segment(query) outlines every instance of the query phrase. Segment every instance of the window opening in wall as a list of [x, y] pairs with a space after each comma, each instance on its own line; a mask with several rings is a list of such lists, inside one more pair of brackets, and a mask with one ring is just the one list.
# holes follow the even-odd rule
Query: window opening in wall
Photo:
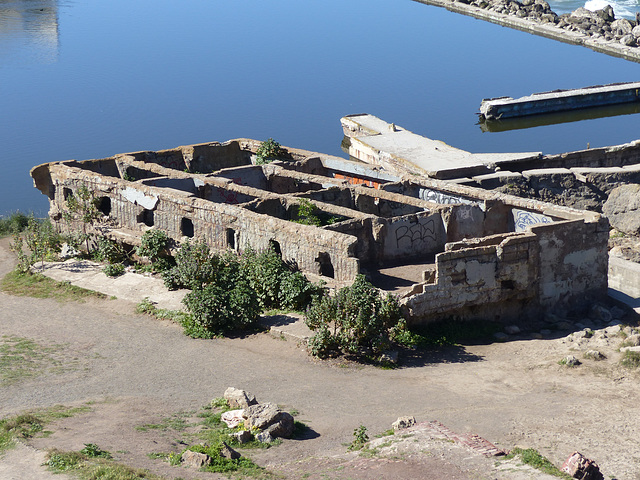
[[232, 249], [236, 249], [236, 237], [235, 239], [236, 233], [234, 229], [228, 228], [226, 231], [226, 236], [227, 246]]
[[71, 196], [73, 195], [73, 191], [69, 188], [65, 187], [63, 189], [63, 197], [65, 201]]
[[272, 239], [270, 240], [269, 241], [269, 248], [275, 252], [277, 254], [281, 256], [281, 248], [279, 242], [276, 241]]
[[330, 278], [334, 278], [334, 268], [332, 264], [331, 259], [328, 253], [324, 252], [320, 252], [318, 256], [315, 261], [318, 265], [318, 270], [320, 275], [325, 276]]
[[183, 217], [181, 221], [181, 232], [183, 236], [188, 236], [186, 237], [193, 238], [194, 236], [194, 226], [192, 220], [188, 218], [184, 217]]
[[148, 226], [150, 227], [154, 225], [154, 211], [152, 210], [145, 209], [139, 214], [137, 219], [138, 223], [143, 223]]
[[97, 207], [100, 212], [105, 216], [109, 216], [111, 211], [111, 200], [109, 197], [103, 196], [98, 199], [98, 203]]

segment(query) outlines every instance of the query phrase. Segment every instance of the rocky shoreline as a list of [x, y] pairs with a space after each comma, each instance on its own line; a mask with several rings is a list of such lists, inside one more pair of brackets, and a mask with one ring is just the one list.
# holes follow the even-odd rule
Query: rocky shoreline
[[583, 45], [600, 52], [634, 61], [640, 63], [640, 19], [636, 13], [636, 20], [616, 19], [613, 9], [610, 5], [594, 12], [581, 7], [570, 13], [558, 15], [550, 7], [547, 1], [543, 0], [416, 0], [418, 2], [446, 8], [451, 11], [468, 15], [502, 25], [518, 29], [568, 43]]

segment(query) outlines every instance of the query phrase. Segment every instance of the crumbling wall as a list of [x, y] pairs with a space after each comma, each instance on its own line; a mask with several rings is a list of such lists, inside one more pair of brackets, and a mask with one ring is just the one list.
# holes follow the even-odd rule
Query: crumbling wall
[[570, 220], [548, 224], [541, 224], [530, 227], [531, 232], [537, 236], [540, 248], [540, 262], [539, 303], [544, 306], [550, 306], [560, 303], [570, 303], [591, 300], [602, 295], [607, 290], [607, 267], [608, 263], [607, 242], [609, 228], [607, 220], [601, 217], [599, 221], [587, 222], [580, 220]]
[[426, 282], [416, 285], [410, 295], [406, 296], [400, 301], [415, 323], [426, 323], [446, 316], [458, 314], [465, 317], [473, 317], [473, 307], [490, 305], [498, 313], [500, 304], [526, 300], [530, 302], [536, 299], [537, 291], [539, 250], [535, 235], [529, 233], [492, 236], [480, 243], [464, 241], [448, 245], [445, 252], [436, 255], [436, 275], [434, 284]]

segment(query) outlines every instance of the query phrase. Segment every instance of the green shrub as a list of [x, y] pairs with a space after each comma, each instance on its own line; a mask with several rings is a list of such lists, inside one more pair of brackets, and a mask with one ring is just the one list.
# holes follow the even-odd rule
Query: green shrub
[[324, 294], [323, 285], [311, 283], [300, 271], [286, 273], [281, 279], [278, 292], [278, 306], [282, 309], [301, 311], [316, 298], [320, 298]]
[[109, 277], [117, 277], [125, 273], [125, 266], [121, 263], [109, 263], [103, 267], [102, 271]]
[[154, 271], [163, 271], [171, 268], [172, 263], [169, 254], [170, 239], [164, 231], [156, 229], [150, 229], [145, 232], [141, 239], [141, 245], [135, 250], [139, 256], [148, 258]]
[[83, 243], [85, 244], [86, 253], [90, 252], [91, 239], [94, 237], [94, 233], [89, 230], [102, 215], [98, 209], [98, 200], [93, 193], [84, 184], [66, 198], [66, 210], [62, 212], [63, 217], [70, 226], [71, 231], [76, 231], [72, 223], [79, 222], [83, 232], [76, 232], [74, 243], [78, 246]]
[[192, 243], [188, 242], [183, 243], [175, 256], [175, 266], [170, 269], [163, 272], [164, 285], [171, 290], [179, 288], [200, 289], [214, 278], [216, 270], [219, 266], [219, 256], [211, 256], [209, 246], [203, 241], [197, 241]]
[[0, 219], [0, 237], [10, 235], [21, 232], [27, 227], [28, 221], [30, 217], [26, 215], [19, 212], [15, 212], [6, 218], [2, 217]]
[[125, 262], [128, 258], [127, 254], [122, 244], [116, 241], [103, 236], [99, 236], [96, 241], [96, 249], [94, 252], [94, 258], [99, 262], [120, 263]]
[[269, 138], [269, 139], [261, 143], [256, 152], [257, 159], [256, 160], [256, 164], [259, 165], [270, 163], [274, 160], [287, 154], [287, 150], [281, 147], [280, 143], [276, 142], [273, 138]]
[[336, 296], [315, 300], [307, 310], [304, 321], [310, 329], [316, 332], [309, 343], [312, 354], [321, 357], [327, 356], [332, 352], [354, 354], [360, 356], [372, 356], [389, 348], [393, 339], [399, 337], [405, 326], [397, 299], [389, 294], [383, 298], [377, 289], [367, 281], [363, 275], [358, 275], [352, 286], [340, 289]]
[[354, 438], [352, 442], [349, 446], [348, 450], [361, 450], [364, 446], [369, 440], [368, 434], [367, 433], [367, 429], [364, 425], [360, 425], [359, 427], [354, 430], [353, 434]]
[[[40, 220], [33, 217], [29, 217], [25, 228], [23, 232], [15, 231], [13, 235], [13, 242], [10, 247], [18, 256], [18, 263], [17, 270], [23, 273], [27, 272], [37, 261], [56, 260], [57, 254], [60, 250], [61, 239], [60, 235], [55, 232], [52, 225], [48, 219]], [[25, 252], [25, 243], [27, 248]]]
[[210, 338], [229, 331], [247, 329], [257, 324], [260, 312], [260, 305], [254, 291], [251, 288], [246, 278], [242, 275], [239, 263], [233, 258], [227, 257], [227, 263], [221, 262], [215, 275], [209, 283], [188, 293], [183, 300], [191, 315], [184, 320], [183, 326], [187, 335], [198, 338]]

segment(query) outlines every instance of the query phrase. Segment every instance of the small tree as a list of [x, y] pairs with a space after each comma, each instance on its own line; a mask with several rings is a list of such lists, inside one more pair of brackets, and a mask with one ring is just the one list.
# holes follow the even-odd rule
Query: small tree
[[63, 213], [63, 217], [70, 225], [74, 220], [79, 221], [82, 226], [82, 232], [78, 240], [78, 244], [85, 242], [86, 252], [90, 254], [90, 240], [93, 236], [93, 232], [89, 231], [96, 220], [100, 218], [101, 214], [97, 206], [98, 201], [93, 193], [83, 184], [76, 192], [68, 196], [66, 200], [67, 211]]
[[[18, 255], [18, 264], [17, 268], [20, 272], [25, 273], [39, 260], [44, 268], [44, 261], [49, 258], [54, 257], [60, 249], [60, 237], [54, 230], [49, 220], [37, 220], [31, 215], [23, 232], [15, 231], [13, 235], [13, 242], [10, 247]], [[25, 243], [28, 251], [24, 250]]]

